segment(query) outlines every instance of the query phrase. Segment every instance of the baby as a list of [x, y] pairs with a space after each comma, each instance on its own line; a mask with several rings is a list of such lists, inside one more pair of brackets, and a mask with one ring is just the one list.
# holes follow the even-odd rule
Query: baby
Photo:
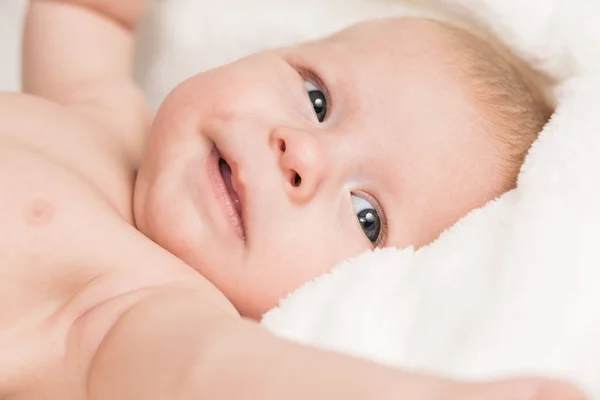
[[0, 399], [326, 398], [371, 399], [545, 398], [569, 399], [582, 397], [573, 387], [531, 378], [496, 384], [462, 384], [381, 367], [368, 362], [299, 346], [276, 338], [240, 314], [256, 319], [282, 296], [332, 267], [337, 262], [377, 246], [425, 245], [469, 211], [513, 187], [522, 159], [549, 115], [549, 109], [508, 60], [479, 39], [460, 30], [426, 20], [394, 20], [365, 23], [322, 41], [254, 56], [185, 81], [165, 102], [152, 125], [145, 101], [131, 79], [133, 32], [143, 11], [144, 1], [86, 0], [32, 0], [28, 16], [24, 45], [24, 94], [0, 94], [0, 234], [1, 301], [6, 305], [0, 317]]
[[514, 187], [524, 156], [552, 113], [538, 92], [510, 61], [484, 41], [462, 30], [427, 20], [407, 19], [367, 22], [329, 38], [295, 47], [256, 55], [189, 79], [168, 97], [158, 113], [135, 189], [135, 221], [141, 231], [195, 268], [221, 290], [241, 313], [256, 318], [277, 303], [278, 299], [331, 268], [336, 263], [377, 246], [425, 246], [467, 213]]

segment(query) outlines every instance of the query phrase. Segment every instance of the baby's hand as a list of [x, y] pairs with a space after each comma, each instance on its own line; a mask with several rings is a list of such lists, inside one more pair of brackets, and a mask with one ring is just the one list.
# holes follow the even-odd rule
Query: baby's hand
[[[586, 395], [572, 385], [562, 382], [539, 379], [518, 379], [516, 380], [488, 383], [454, 383], [442, 386], [441, 390], [437, 390], [434, 386], [424, 383], [429, 387], [417, 388], [407, 391], [402, 398], [411, 398], [423, 400], [528, 400], [583, 400], [588, 399]], [[430, 396], [420, 391], [425, 391], [432, 392]]]

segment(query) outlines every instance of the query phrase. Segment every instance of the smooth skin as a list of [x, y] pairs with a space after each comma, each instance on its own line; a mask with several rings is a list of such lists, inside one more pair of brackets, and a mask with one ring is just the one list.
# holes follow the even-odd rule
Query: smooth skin
[[583, 395], [567, 384], [533, 379], [487, 384], [461, 383], [390, 369], [357, 359], [307, 348], [275, 338], [253, 321], [241, 318], [227, 298], [199, 273], [148, 239], [133, 226], [132, 189], [150, 125], [150, 115], [142, 96], [131, 80], [133, 33], [144, 8], [143, 1], [99, 0], [58, 1], [32, 0], [27, 19], [24, 48], [24, 94], [0, 93], [0, 273], [0, 298], [4, 305], [0, 320], [0, 399], [228, 399], [245, 398], [268, 399], [336, 398], [359, 399], [579, 399]]

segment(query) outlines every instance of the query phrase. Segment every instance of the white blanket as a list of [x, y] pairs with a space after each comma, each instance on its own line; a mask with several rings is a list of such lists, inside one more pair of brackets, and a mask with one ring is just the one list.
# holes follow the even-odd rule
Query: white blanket
[[410, 249], [377, 251], [338, 265], [332, 273], [306, 285], [265, 316], [263, 324], [277, 334], [295, 340], [364, 357], [393, 365], [443, 373], [462, 378], [491, 378], [525, 374], [539, 374], [571, 379], [580, 384], [594, 398], [600, 398], [600, 2], [596, 0], [425, 0], [429, 5], [442, 7], [455, 15], [471, 19], [501, 38], [526, 60], [558, 81], [554, 92], [557, 103], [556, 113], [532, 148], [520, 174], [518, 188], [465, 217], [433, 244], [416, 252]]

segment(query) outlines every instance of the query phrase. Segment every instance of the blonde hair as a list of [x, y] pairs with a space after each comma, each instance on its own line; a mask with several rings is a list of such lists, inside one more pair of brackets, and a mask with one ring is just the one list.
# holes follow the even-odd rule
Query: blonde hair
[[483, 128], [494, 135], [501, 145], [500, 152], [505, 160], [504, 171], [508, 179], [509, 189], [515, 186], [520, 169], [531, 146], [550, 118], [553, 111], [538, 86], [533, 81], [527, 68], [506, 50], [497, 45], [493, 46], [491, 40], [485, 40], [467, 31], [449, 25], [441, 24], [449, 35], [445, 35], [455, 47], [453, 64], [458, 71], [457, 75], [466, 86], [474, 101], [474, 105], [481, 111]]

